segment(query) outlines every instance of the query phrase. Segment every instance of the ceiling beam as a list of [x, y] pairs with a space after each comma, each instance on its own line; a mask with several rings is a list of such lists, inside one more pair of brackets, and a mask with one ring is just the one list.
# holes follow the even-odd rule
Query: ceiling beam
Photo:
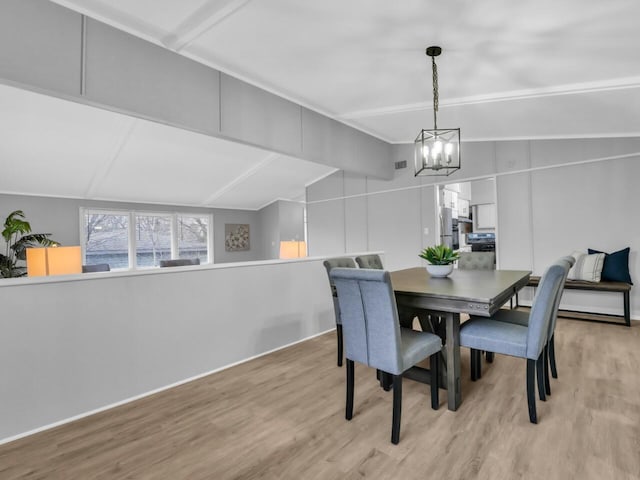
[[216, 25], [248, 4], [252, 0], [209, 0], [191, 14], [170, 34], [161, 39], [163, 45], [174, 51], [179, 52]]

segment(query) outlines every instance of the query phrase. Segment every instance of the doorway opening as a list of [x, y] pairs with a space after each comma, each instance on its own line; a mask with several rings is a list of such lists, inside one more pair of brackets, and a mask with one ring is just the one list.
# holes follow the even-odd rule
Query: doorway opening
[[438, 219], [439, 235], [439, 241], [456, 251], [464, 252], [481, 251], [496, 252], [497, 215], [496, 206], [496, 188], [495, 177], [483, 179], [461, 182], [442, 184], [437, 186], [436, 218]]

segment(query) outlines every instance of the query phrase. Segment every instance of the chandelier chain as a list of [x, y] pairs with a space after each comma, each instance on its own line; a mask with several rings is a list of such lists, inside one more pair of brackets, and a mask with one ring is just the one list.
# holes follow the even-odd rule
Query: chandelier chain
[[439, 105], [438, 90], [438, 77], [437, 66], [435, 61], [435, 57], [432, 56], [432, 70], [433, 92], [433, 102], [434, 124], [434, 129], [437, 129], [437, 119], [436, 115], [438, 110]]

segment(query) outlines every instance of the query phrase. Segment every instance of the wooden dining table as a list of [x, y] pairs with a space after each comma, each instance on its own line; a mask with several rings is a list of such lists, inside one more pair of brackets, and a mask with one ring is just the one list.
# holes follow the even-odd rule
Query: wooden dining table
[[[489, 317], [509, 301], [514, 294], [527, 285], [531, 272], [516, 270], [455, 270], [447, 277], [441, 278], [431, 277], [424, 266], [390, 272], [392, 285], [394, 290], [401, 326], [411, 328], [414, 318], [417, 316], [423, 329], [432, 330], [444, 337], [443, 358], [446, 369], [441, 387], [447, 389], [448, 410], [456, 411], [462, 402], [460, 371], [460, 314], [466, 314]], [[409, 372], [408, 378], [413, 378]], [[427, 381], [433, 381], [427, 376]]]

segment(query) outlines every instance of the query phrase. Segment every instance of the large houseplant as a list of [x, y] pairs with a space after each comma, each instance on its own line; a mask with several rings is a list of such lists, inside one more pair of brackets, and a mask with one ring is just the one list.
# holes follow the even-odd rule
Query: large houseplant
[[26, 265], [21, 265], [18, 263], [26, 261], [26, 248], [41, 246], [46, 247], [60, 244], [48, 237], [52, 234], [31, 233], [31, 226], [25, 219], [24, 213], [19, 209], [9, 214], [4, 223], [4, 228], [1, 233], [6, 245], [4, 254], [0, 253], [0, 276], [5, 278], [16, 277], [20, 277], [26, 275]]
[[444, 244], [425, 248], [418, 256], [428, 261], [427, 270], [431, 276], [438, 277], [446, 277], [453, 271], [453, 263], [459, 258], [459, 254]]

